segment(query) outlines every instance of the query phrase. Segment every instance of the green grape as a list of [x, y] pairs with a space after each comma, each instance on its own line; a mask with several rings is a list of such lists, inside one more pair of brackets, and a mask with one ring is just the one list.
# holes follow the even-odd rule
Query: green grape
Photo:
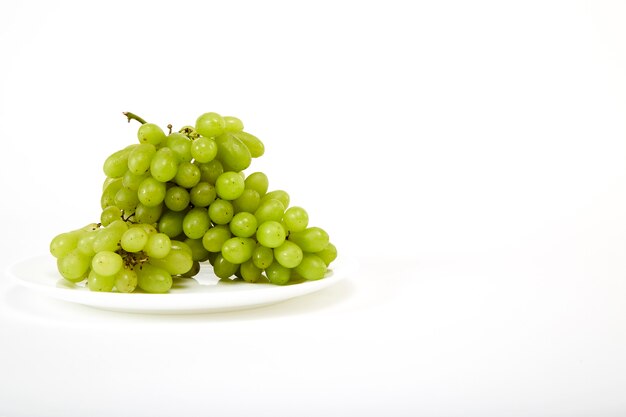
[[324, 262], [328, 267], [337, 257], [337, 249], [334, 244], [330, 243], [323, 249], [321, 251], [315, 252], [315, 255], [319, 256]]
[[218, 177], [224, 172], [224, 168], [222, 164], [219, 160], [215, 159], [207, 163], [197, 164], [201, 172], [201, 181], [207, 182], [214, 185]]
[[266, 221], [271, 221], [281, 222], [285, 209], [283, 203], [278, 200], [274, 199], [270, 199], [263, 202], [262, 201], [254, 214], [260, 224]]
[[224, 130], [230, 132], [239, 132], [243, 130], [244, 126], [242, 121], [236, 117], [230, 116], [225, 116], [223, 117], [225, 124]]
[[190, 200], [190, 195], [188, 191], [184, 188], [176, 186], [170, 187], [172, 188], [167, 189], [164, 201], [166, 207], [173, 211], [180, 211], [185, 210], [189, 206]]
[[261, 199], [261, 204], [271, 199], [275, 199], [280, 201], [283, 205], [285, 209], [289, 206], [290, 200], [289, 194], [286, 191], [282, 190], [275, 190], [265, 194]]
[[194, 186], [189, 192], [190, 200], [191, 204], [195, 207], [208, 207], [216, 198], [217, 194], [214, 186], [208, 183], [203, 181]]
[[108, 251], [102, 251], [95, 254], [92, 260], [91, 264], [92, 270], [96, 273], [100, 275], [109, 276], [117, 274], [123, 266], [123, 261], [122, 257], [118, 254], [114, 252]]
[[244, 180], [237, 172], [228, 171], [221, 174], [217, 179], [215, 185], [216, 191], [218, 196], [223, 199], [228, 200], [233, 200], [241, 196], [244, 190]]
[[163, 258], [168, 255], [171, 249], [171, 241], [169, 236], [164, 233], [156, 233], [148, 236], [148, 239], [145, 245], [144, 250], [150, 258]]
[[122, 249], [128, 252], [139, 252], [143, 250], [147, 242], [149, 237], [147, 232], [141, 227], [130, 227], [121, 237], [121, 241], [120, 241]]
[[[184, 241], [175, 239], [171, 241], [172, 245], [172, 249], [177, 250], [181, 250], [187, 253], [191, 256], [192, 255], [192, 251], [190, 247]], [[184, 237], [182, 238], [186, 239], [188, 238]]]
[[139, 187], [142, 181], [151, 175], [147, 172], [141, 175], [136, 175], [129, 171], [127, 171], [122, 178], [122, 186], [129, 189], [136, 191]]
[[216, 157], [218, 149], [217, 145], [214, 140], [204, 137], [199, 137], [192, 142], [190, 151], [192, 156], [194, 160], [200, 163], [204, 163], [212, 161]]
[[139, 202], [145, 206], [149, 207], [153, 207], [161, 204], [164, 200], [166, 193], [166, 184], [152, 177], [149, 177], [143, 180], [138, 189], [137, 192]]
[[274, 258], [278, 263], [287, 268], [294, 268], [299, 265], [303, 258], [303, 251], [299, 246], [292, 242], [285, 240], [282, 244], [274, 249]]
[[106, 176], [112, 178], [118, 178], [122, 177], [128, 168], [127, 163], [130, 152], [138, 145], [130, 145], [130, 146], [115, 152], [108, 157], [105, 161], [103, 165], [103, 170]]
[[53, 238], [50, 244], [50, 253], [56, 258], [60, 258], [64, 257], [77, 247], [78, 242], [80, 237], [80, 234], [76, 232], [66, 232], [58, 235]]
[[308, 225], [309, 218], [308, 214], [304, 208], [296, 206], [294, 206], [287, 209], [284, 214], [283, 219], [285, 225], [290, 232], [298, 232], [304, 230]]
[[303, 258], [299, 265], [294, 269], [299, 275], [308, 280], [317, 280], [325, 277], [327, 267], [324, 261], [318, 256], [314, 254], [306, 253]]
[[157, 180], [164, 183], [173, 179], [176, 175], [179, 161], [176, 153], [168, 147], [163, 147], [158, 150], [153, 157], [151, 162], [150, 169], [151, 175]]
[[223, 257], [228, 261], [235, 264], [240, 264], [250, 259], [255, 248], [255, 242], [252, 238], [233, 237], [224, 242], [221, 251]]
[[209, 214], [206, 209], [199, 207], [195, 207], [186, 214], [183, 220], [183, 231], [187, 237], [194, 239], [202, 238], [210, 226]]
[[89, 270], [91, 259], [89, 256], [83, 255], [78, 249], [74, 249], [66, 255], [57, 259], [57, 268], [61, 275], [66, 279], [72, 282], [79, 282], [86, 278], [86, 275]]
[[231, 277], [237, 273], [239, 265], [232, 263], [225, 259], [221, 253], [218, 253], [213, 262], [213, 271], [216, 276], [223, 279], [227, 279]]
[[137, 227], [143, 229], [147, 235], [158, 233], [157, 229], [151, 224], [139, 223], [135, 223], [137, 224], [132, 224], [129, 228], [133, 227]]
[[202, 262], [208, 259], [209, 252], [203, 245], [202, 239], [194, 239], [188, 238], [183, 241], [191, 250], [192, 260]]
[[155, 145], [148, 143], [141, 143], [132, 150], [128, 156], [127, 165], [128, 163], [128, 171], [135, 175], [140, 175], [144, 174], [150, 169], [151, 161], [156, 152], [156, 148]]
[[119, 247], [119, 242], [122, 235], [125, 231], [118, 228], [112, 228], [110, 226], [99, 231], [93, 242], [92, 247], [93, 251], [96, 253], [104, 251], [116, 251]]
[[137, 274], [134, 270], [126, 268], [122, 268], [114, 277], [114, 285], [118, 292], [125, 293], [130, 293], [134, 291], [137, 286], [138, 280]]
[[167, 136], [166, 146], [172, 150], [176, 155], [178, 162], [190, 162], [192, 158], [191, 151], [191, 140], [185, 135], [181, 133], [175, 132]]
[[106, 177], [103, 183], [102, 187], [102, 191], [104, 191], [110, 183], [115, 182], [113, 181], [119, 180], [118, 178], [114, 178]]
[[235, 212], [245, 212], [254, 213], [257, 209], [260, 203], [260, 197], [257, 191], [250, 189], [244, 189], [244, 190], [240, 197], [232, 201], [233, 206]]
[[220, 135], [224, 132], [225, 122], [222, 116], [216, 113], [212, 112], [208, 112], [203, 114], [197, 118], [195, 125], [195, 130], [201, 135], [205, 137], [210, 138]]
[[137, 285], [144, 291], [150, 293], [167, 293], [172, 286], [173, 281], [171, 275], [167, 270], [149, 263], [144, 263], [140, 266], [136, 266], [134, 270], [137, 275]]
[[148, 143], [156, 146], [163, 142], [166, 138], [165, 134], [161, 128], [157, 125], [152, 123], [144, 123], [139, 127], [137, 135], [140, 143]]
[[305, 252], [318, 252], [324, 249], [329, 243], [329, 235], [322, 229], [318, 227], [310, 227], [306, 229], [298, 232], [291, 232], [289, 236], [289, 240], [295, 243]]
[[275, 248], [283, 244], [285, 240], [286, 235], [285, 231], [283, 227], [280, 223], [276, 221], [270, 220], [271, 221], [266, 221], [260, 224], [257, 230], [256, 235], [258, 242], [265, 246], [269, 248]]
[[238, 139], [231, 133], [228, 132], [219, 136], [215, 139], [218, 146], [218, 152], [217, 157], [221, 162], [225, 170], [230, 171], [242, 171], [249, 167], [251, 162], [251, 154], [245, 144]]
[[213, 223], [218, 224], [228, 224], [233, 217], [234, 211], [232, 203], [226, 200], [217, 199], [208, 207], [208, 213], [210, 218]]
[[180, 242], [172, 241], [172, 246], [169, 252], [165, 257], [161, 258], [150, 259], [150, 263], [154, 266], [164, 269], [171, 275], [180, 275], [189, 271], [193, 265], [192, 253], [187, 245], [185, 245], [185, 249], [181, 247]]
[[165, 233], [168, 237], [173, 238], [183, 233], [183, 220], [186, 214], [185, 211], [178, 212], [170, 211], [169, 210], [164, 212], [158, 222], [158, 226], [157, 227], [160, 232]]
[[99, 230], [96, 230], [91, 232], [86, 232], [81, 234], [76, 247], [81, 254], [92, 257], [95, 253], [93, 248], [95, 240], [98, 234]]
[[266, 269], [270, 265], [271, 265], [274, 259], [273, 254], [273, 249], [262, 245], [257, 245], [253, 252], [252, 257], [252, 261], [256, 267], [262, 269], [262, 270]]
[[200, 182], [201, 177], [201, 173], [199, 168], [195, 165], [190, 162], [184, 161], [179, 166], [174, 181], [179, 185], [186, 188], [191, 188]]
[[163, 204], [159, 204], [155, 206], [149, 207], [139, 203], [135, 209], [134, 218], [135, 221], [145, 224], [153, 224], [159, 221], [163, 210]]
[[180, 275], [180, 277], [187, 278], [191, 278], [198, 274], [200, 271], [200, 264], [198, 261], [194, 261], [190, 270], [185, 273]]
[[116, 178], [108, 184], [104, 190], [101, 197], [101, 208], [104, 209], [115, 204], [115, 197], [117, 193], [122, 187], [122, 178]]
[[233, 135], [242, 142], [248, 149], [250, 153], [252, 158], [258, 158], [264, 154], [264, 145], [260, 139], [253, 135], [242, 131], [237, 132], [232, 132]]
[[274, 262], [266, 268], [265, 271], [267, 277], [270, 282], [277, 285], [282, 285], [286, 284], [289, 280], [291, 275], [291, 270], [281, 265], [278, 262]]
[[88, 287], [91, 291], [106, 292], [111, 292], [115, 286], [116, 276], [109, 276], [101, 275], [97, 273], [92, 269], [89, 273], [87, 283]]
[[257, 267], [254, 263], [252, 259], [240, 264], [240, 272], [243, 279], [247, 282], [254, 283], [258, 281], [258, 280], [262, 278], [262, 269]]
[[110, 206], [106, 208], [101, 212], [100, 223], [104, 226], [108, 226], [112, 221], [122, 218], [122, 210], [118, 207], [114, 206]]
[[246, 212], [242, 212], [235, 214], [229, 224], [230, 230], [234, 236], [241, 237], [251, 237], [255, 234], [257, 227], [257, 221], [253, 214]]
[[124, 187], [123, 187], [119, 189], [115, 196], [114, 201], [114, 205], [125, 212], [133, 213], [139, 201], [137, 192]]
[[218, 225], [209, 229], [204, 235], [202, 239], [202, 243], [205, 248], [210, 252], [220, 252], [223, 245], [232, 235], [229, 229], [228, 225]]
[[264, 196], [267, 192], [269, 185], [268, 177], [264, 173], [260, 172], [254, 172], [248, 176], [245, 180], [245, 188], [257, 191], [260, 196]]

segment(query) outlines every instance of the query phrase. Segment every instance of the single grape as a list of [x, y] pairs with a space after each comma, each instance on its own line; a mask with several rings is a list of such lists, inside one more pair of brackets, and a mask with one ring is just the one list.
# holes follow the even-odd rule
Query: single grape
[[160, 218], [163, 211], [163, 204], [161, 203], [151, 207], [146, 206], [141, 203], [139, 203], [135, 209], [134, 218], [135, 221], [145, 224], [153, 224], [159, 221]]
[[233, 217], [234, 211], [232, 203], [226, 200], [221, 199], [217, 199], [208, 207], [208, 213], [210, 218], [213, 223], [218, 224], [228, 224]]
[[99, 229], [91, 232], [86, 232], [81, 234], [76, 247], [80, 253], [86, 256], [92, 257], [95, 253], [93, 248], [95, 239], [96, 239]]
[[189, 191], [190, 201], [195, 207], [208, 207], [216, 198], [217, 194], [214, 186], [205, 181], [200, 182]]
[[224, 132], [225, 122], [222, 116], [216, 113], [212, 112], [208, 112], [203, 114], [197, 118], [195, 126], [195, 130], [201, 135], [205, 137], [210, 138], [220, 135]]
[[201, 181], [207, 182], [214, 185], [218, 177], [224, 172], [224, 168], [222, 164], [219, 160], [215, 159], [207, 163], [203, 163], [197, 164], [201, 172]]
[[86, 278], [90, 266], [91, 258], [82, 254], [76, 248], [64, 256], [57, 259], [57, 269], [64, 278], [72, 282], [79, 282]]
[[277, 262], [273, 262], [272, 264], [265, 269], [266, 276], [271, 283], [278, 285], [282, 285], [286, 284], [289, 280], [291, 275], [291, 270], [281, 265]]
[[234, 215], [229, 224], [229, 228], [234, 236], [243, 237], [250, 237], [254, 235], [256, 231], [258, 223], [255, 216], [248, 212], [241, 212]]
[[310, 227], [304, 230], [296, 232], [291, 232], [289, 236], [289, 240], [295, 243], [305, 252], [318, 252], [324, 249], [329, 243], [329, 236], [326, 231], [318, 227]]
[[166, 270], [160, 267], [155, 266], [149, 263], [144, 263], [140, 266], [136, 266], [134, 270], [137, 275], [137, 285], [144, 291], [150, 293], [167, 293], [172, 286], [173, 281], [170, 273]]
[[101, 275], [97, 273], [92, 269], [89, 273], [87, 283], [88, 287], [91, 291], [106, 292], [111, 292], [113, 289], [115, 284], [116, 276], [109, 276]]
[[201, 177], [201, 173], [199, 168], [195, 165], [190, 162], [184, 161], [179, 166], [174, 181], [179, 185], [186, 188], [191, 188], [200, 182]]
[[194, 239], [188, 238], [183, 241], [191, 250], [192, 260], [202, 262], [208, 259], [209, 252], [203, 245], [202, 239]]
[[191, 149], [191, 141], [185, 134], [174, 132], [167, 136], [166, 146], [172, 150], [176, 155], [179, 162], [189, 162], [192, 160]]
[[151, 162], [150, 169], [151, 175], [157, 180], [164, 183], [171, 180], [175, 177], [178, 170], [179, 159], [176, 153], [168, 147], [163, 147], [158, 150], [153, 157]]
[[261, 199], [261, 204], [268, 200], [273, 199], [279, 200], [283, 205], [286, 209], [289, 206], [290, 200], [289, 194], [286, 191], [282, 190], [273, 190], [273, 191], [266, 193]]
[[244, 179], [236, 172], [228, 171], [221, 174], [217, 179], [215, 185], [216, 191], [218, 196], [223, 199], [228, 200], [233, 200], [241, 196], [244, 190]]
[[156, 148], [155, 145], [148, 143], [142, 143], [133, 148], [132, 151], [129, 153], [127, 162], [128, 166], [128, 171], [135, 175], [140, 175], [144, 174], [149, 170], [151, 163], [152, 159], [156, 152]]
[[53, 238], [50, 244], [50, 253], [56, 258], [61, 258], [65, 256], [77, 247], [77, 244], [80, 237], [80, 234], [76, 232], [66, 232], [58, 235]]
[[270, 220], [262, 223], [259, 226], [256, 233], [256, 237], [259, 243], [269, 248], [275, 248], [283, 244], [285, 240], [286, 235], [285, 231], [283, 227], [279, 222]]
[[175, 211], [166, 210], [162, 215], [158, 222], [158, 226], [157, 227], [160, 232], [164, 233], [171, 238], [178, 237], [183, 231], [183, 220], [186, 214], [186, 211], [174, 212]]
[[303, 258], [299, 265], [294, 269], [299, 275], [308, 280], [317, 280], [322, 278], [325, 276], [327, 269], [325, 262], [318, 256], [314, 254], [306, 253]]
[[225, 124], [224, 131], [234, 132], [238, 132], [243, 131], [244, 127], [243, 123], [239, 118], [231, 116], [225, 116], [223, 117]]
[[257, 245], [253, 252], [252, 257], [252, 261], [256, 267], [264, 270], [270, 265], [271, 265], [274, 259], [273, 254], [273, 249], [262, 245]]
[[192, 156], [195, 161], [202, 163], [210, 162], [216, 157], [218, 149], [217, 145], [215, 142], [215, 140], [204, 137], [199, 137], [192, 142], [190, 151]]
[[144, 250], [150, 258], [163, 258], [168, 255], [171, 249], [171, 241], [169, 236], [164, 233], [157, 233], [149, 235], [148, 239], [144, 248]]
[[308, 214], [304, 208], [296, 206], [294, 206], [287, 209], [284, 214], [283, 219], [285, 225], [290, 232], [298, 232], [304, 230], [308, 225], [309, 218]]
[[119, 207], [115, 206], [110, 206], [101, 211], [100, 221], [103, 226], [108, 226], [112, 221], [122, 218], [122, 211]]
[[193, 265], [193, 260], [191, 251], [187, 245], [185, 245], [185, 250], [180, 244], [183, 242], [172, 241], [172, 246], [170, 251], [165, 257], [161, 258], [150, 259], [150, 263], [154, 266], [164, 269], [171, 275], [180, 275], [189, 271]]
[[243, 193], [239, 197], [232, 201], [235, 212], [245, 212], [254, 213], [258, 209], [260, 202], [260, 196], [256, 190], [248, 189], [244, 189]]
[[129, 171], [127, 171], [122, 178], [122, 186], [129, 189], [136, 191], [139, 187], [142, 181], [150, 176], [149, 171], [141, 175], [136, 175]]
[[128, 168], [127, 163], [130, 152], [138, 145], [130, 145], [130, 146], [115, 152], [108, 157], [106, 159], [103, 165], [103, 170], [106, 176], [112, 178], [118, 178], [122, 177]]
[[166, 207], [173, 211], [180, 211], [185, 210], [189, 206], [190, 200], [190, 194], [185, 188], [174, 186], [168, 189], [167, 189], [164, 201]]
[[121, 187], [118, 191], [115, 196], [114, 201], [115, 206], [126, 212], [133, 213], [139, 201], [137, 192], [129, 189], [125, 187]]
[[239, 265], [232, 263], [225, 259], [221, 253], [218, 253], [213, 262], [213, 271], [216, 276], [223, 279], [227, 279], [231, 277], [237, 273]]
[[137, 191], [138, 198], [139, 202], [145, 206], [149, 207], [153, 207], [161, 204], [164, 200], [166, 193], [166, 184], [152, 177], [148, 177], [141, 183]]
[[139, 127], [137, 135], [140, 143], [148, 143], [156, 146], [163, 142], [166, 138], [165, 134], [161, 128], [157, 125], [152, 123], [144, 123]]
[[223, 245], [232, 235], [229, 229], [228, 225], [217, 225], [207, 230], [202, 239], [202, 243], [205, 248], [210, 252], [220, 252]]
[[123, 184], [121, 178], [116, 178], [107, 185], [103, 192], [101, 196], [101, 208], [104, 209], [110, 206], [115, 205], [115, 197], [118, 191], [122, 188]]
[[218, 148], [218, 152], [217, 157], [221, 162], [225, 170], [230, 171], [242, 171], [249, 167], [251, 162], [251, 155], [249, 150], [244, 143], [239, 140], [231, 132], [227, 132], [215, 138]]
[[334, 244], [330, 243], [323, 249], [321, 251], [315, 252], [315, 255], [319, 256], [324, 262], [328, 267], [337, 257], [337, 249]]
[[299, 265], [303, 258], [303, 251], [299, 246], [292, 242], [285, 240], [282, 244], [274, 249], [274, 258], [278, 263], [287, 268], [294, 268]]
[[247, 282], [254, 283], [259, 281], [262, 277], [262, 269], [257, 267], [254, 263], [252, 259], [240, 264], [240, 272], [243, 279]]
[[265, 150], [263, 142], [255, 136], [249, 133], [242, 131], [237, 132], [232, 132], [232, 134], [244, 144], [248, 149], [252, 158], [257, 158], [263, 155]]
[[149, 237], [147, 232], [141, 227], [130, 227], [121, 237], [121, 247], [128, 252], [139, 252], [143, 250], [147, 242]]
[[111, 228], [110, 225], [108, 227], [99, 231], [93, 241], [92, 250], [96, 253], [104, 251], [108, 251], [113, 252], [119, 249], [119, 244], [122, 234], [126, 231], [116, 227]]
[[134, 291], [137, 286], [138, 280], [137, 274], [134, 270], [127, 268], [122, 268], [114, 277], [114, 285], [118, 292], [125, 293], [130, 293]]
[[260, 196], [264, 196], [268, 190], [269, 184], [268, 177], [264, 173], [260, 172], [255, 172], [247, 176], [245, 180], [245, 188], [255, 190]]
[[260, 224], [266, 221], [273, 221], [280, 222], [282, 219], [285, 210], [285, 206], [278, 200], [274, 199], [270, 199], [261, 203], [257, 209], [254, 214]]
[[186, 214], [183, 220], [183, 231], [188, 238], [197, 239], [202, 238], [210, 226], [209, 214], [206, 209], [199, 207], [195, 207]]
[[114, 252], [108, 251], [102, 251], [95, 254], [92, 260], [91, 265], [92, 269], [96, 273], [100, 275], [109, 276], [117, 274], [123, 266], [123, 261], [120, 255]]
[[240, 264], [250, 259], [255, 248], [255, 242], [252, 238], [233, 237], [224, 242], [221, 251], [223, 257], [230, 262], [236, 264]]

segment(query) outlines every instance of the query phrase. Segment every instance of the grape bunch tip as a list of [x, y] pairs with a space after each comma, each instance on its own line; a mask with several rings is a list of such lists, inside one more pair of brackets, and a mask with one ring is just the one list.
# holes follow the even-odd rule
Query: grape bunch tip
[[260, 139], [244, 130], [243, 122], [238, 118], [211, 112], [200, 115], [193, 126], [187, 125], [174, 132], [169, 124], [167, 133], [159, 126], [129, 112], [123, 112], [130, 122], [134, 120], [140, 123], [136, 141], [106, 157], [103, 166], [104, 175], [99, 222], [59, 234], [50, 241], [50, 254], [56, 258], [58, 273], [71, 283], [84, 283], [92, 291], [127, 293], [168, 293], [176, 279], [195, 277], [202, 268], [210, 268], [219, 279], [280, 285], [323, 279], [337, 256], [337, 250], [324, 229], [309, 225], [309, 214], [304, 208], [290, 205], [290, 196], [285, 190], [270, 190], [268, 176], [261, 172], [246, 173], [253, 160], [264, 155], [265, 147]]

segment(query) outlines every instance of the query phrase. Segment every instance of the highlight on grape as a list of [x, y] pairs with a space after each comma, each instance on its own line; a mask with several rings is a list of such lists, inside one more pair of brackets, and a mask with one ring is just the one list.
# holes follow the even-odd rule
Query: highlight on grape
[[54, 236], [50, 244], [50, 253], [56, 258], [58, 271], [64, 279], [76, 283], [85, 281], [91, 291], [167, 293], [177, 278], [192, 278], [203, 268], [212, 268], [214, 274], [221, 279], [238, 279], [250, 283], [269, 283], [281, 285], [325, 278], [330, 265], [337, 257], [337, 250], [324, 229], [309, 225], [309, 215], [303, 207], [290, 206], [290, 195], [284, 190], [269, 190], [269, 178], [262, 172], [244, 173], [254, 159], [264, 155], [265, 146], [259, 138], [245, 131], [241, 119], [210, 112], [199, 115], [194, 126], [185, 126], [175, 132], [169, 124], [167, 133], [159, 126], [131, 113], [123, 113], [127, 118], [139, 122], [137, 141], [105, 158], [103, 169], [105, 176], [101, 198], [101, 212], [99, 222]]

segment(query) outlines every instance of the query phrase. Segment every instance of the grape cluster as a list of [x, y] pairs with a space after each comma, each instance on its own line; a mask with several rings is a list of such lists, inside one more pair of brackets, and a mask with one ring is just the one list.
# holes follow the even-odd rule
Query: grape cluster
[[158, 126], [131, 114], [126, 114], [142, 123], [137, 132], [138, 142], [113, 153], [105, 160], [103, 168], [106, 178], [103, 185], [100, 222], [54, 236], [49, 250], [56, 259], [60, 274], [72, 283], [87, 280], [87, 287], [94, 291], [132, 292], [138, 289], [151, 293], [169, 292], [175, 278], [189, 278], [194, 276], [208, 263], [216, 276], [222, 279], [240, 278], [248, 283], [267, 282], [279, 285], [323, 278], [337, 255], [336, 247], [330, 242], [328, 233], [319, 227], [310, 227], [308, 212], [302, 207], [290, 206], [290, 195], [284, 190], [269, 190], [269, 178], [262, 172], [244, 173], [253, 159], [264, 155], [265, 147], [261, 140], [244, 130], [240, 119], [209, 112], [198, 117], [194, 126], [185, 126], [177, 132], [166, 133]]

